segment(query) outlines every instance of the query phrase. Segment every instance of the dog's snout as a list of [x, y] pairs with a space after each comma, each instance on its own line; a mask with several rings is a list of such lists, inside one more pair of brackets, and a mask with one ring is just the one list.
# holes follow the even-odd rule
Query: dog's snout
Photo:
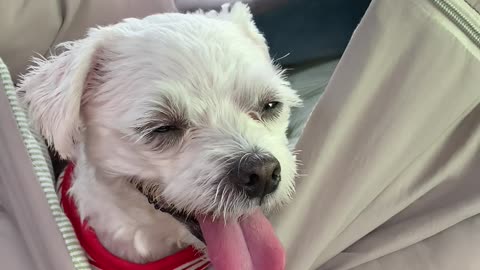
[[275, 191], [277, 188], [281, 179], [281, 169], [279, 161], [274, 156], [270, 156], [263, 158], [258, 158], [252, 157], [238, 164], [238, 175], [234, 179], [236, 185], [240, 187], [250, 198], [258, 198], [262, 199], [267, 195]]

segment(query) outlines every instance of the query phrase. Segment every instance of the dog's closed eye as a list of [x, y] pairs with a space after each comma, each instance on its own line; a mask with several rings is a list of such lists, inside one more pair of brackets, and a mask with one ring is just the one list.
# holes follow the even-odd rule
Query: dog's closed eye
[[183, 136], [184, 132], [184, 128], [179, 125], [171, 124], [166, 124], [162, 125], [150, 123], [140, 127], [136, 127], [135, 130], [138, 137], [137, 142], [142, 142], [147, 145], [152, 147], [153, 150], [164, 150], [178, 144], [181, 140]]
[[179, 127], [172, 125], [164, 125], [166, 126], [161, 126], [154, 129], [153, 132], [156, 133], [165, 133], [173, 131], [175, 131], [179, 130]]

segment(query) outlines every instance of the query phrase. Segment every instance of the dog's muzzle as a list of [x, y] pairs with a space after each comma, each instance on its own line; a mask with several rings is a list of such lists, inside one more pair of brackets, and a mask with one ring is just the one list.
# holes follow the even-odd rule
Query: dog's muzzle
[[[266, 196], [274, 192], [278, 187], [281, 180], [281, 167], [279, 162], [272, 154], [264, 154], [253, 153], [244, 155], [235, 160], [232, 164], [227, 177], [223, 178], [225, 182], [217, 183], [228, 187], [231, 191], [246, 195], [246, 198], [253, 200], [258, 200], [261, 205]], [[187, 227], [193, 235], [203, 242], [204, 240], [199, 223], [194, 216], [188, 214], [176, 208], [172, 205], [158, 199], [151, 194], [144, 191], [141, 185], [136, 185], [136, 187], [146, 198], [151, 205], [157, 210], [169, 214]]]

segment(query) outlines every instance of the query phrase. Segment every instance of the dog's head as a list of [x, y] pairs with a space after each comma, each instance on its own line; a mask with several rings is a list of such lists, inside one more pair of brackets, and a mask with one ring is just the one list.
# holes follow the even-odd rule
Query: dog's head
[[283, 77], [281, 70], [273, 64], [263, 37], [258, 31], [246, 6], [238, 4], [227, 10], [206, 13], [154, 15], [143, 19], [129, 19], [115, 25], [91, 30], [85, 39], [62, 45], [66, 50], [57, 56], [42, 61], [26, 75], [20, 86], [20, 92], [29, 109], [30, 117], [51, 146], [64, 158], [75, 159], [77, 151], [85, 151], [88, 160], [101, 175], [132, 180], [177, 209], [189, 213], [237, 217], [261, 204], [266, 210], [287, 201], [293, 190], [293, 180], [296, 168], [295, 159], [287, 145], [286, 131], [291, 107], [299, 104], [299, 99]]

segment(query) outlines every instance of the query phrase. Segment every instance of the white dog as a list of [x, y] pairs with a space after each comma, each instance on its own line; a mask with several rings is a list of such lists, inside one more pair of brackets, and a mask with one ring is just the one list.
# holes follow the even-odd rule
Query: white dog
[[[287, 202], [294, 190], [295, 158], [287, 145], [286, 131], [291, 107], [299, 105], [299, 98], [282, 76], [282, 71], [272, 63], [265, 40], [255, 26], [249, 8], [241, 3], [230, 7], [224, 6], [220, 12], [154, 15], [141, 19], [128, 19], [116, 25], [90, 30], [86, 39], [63, 44], [64, 52], [46, 60], [38, 60], [19, 86], [19, 93], [28, 108], [32, 122], [61, 157], [72, 160], [75, 165], [70, 192], [81, 220], [92, 228], [102, 245], [113, 255], [133, 264], [151, 263], [193, 246], [202, 251], [205, 242], [209, 258], [215, 269], [284, 269], [284, 252], [260, 209], [267, 212]], [[88, 254], [95, 262], [95, 254]]]

